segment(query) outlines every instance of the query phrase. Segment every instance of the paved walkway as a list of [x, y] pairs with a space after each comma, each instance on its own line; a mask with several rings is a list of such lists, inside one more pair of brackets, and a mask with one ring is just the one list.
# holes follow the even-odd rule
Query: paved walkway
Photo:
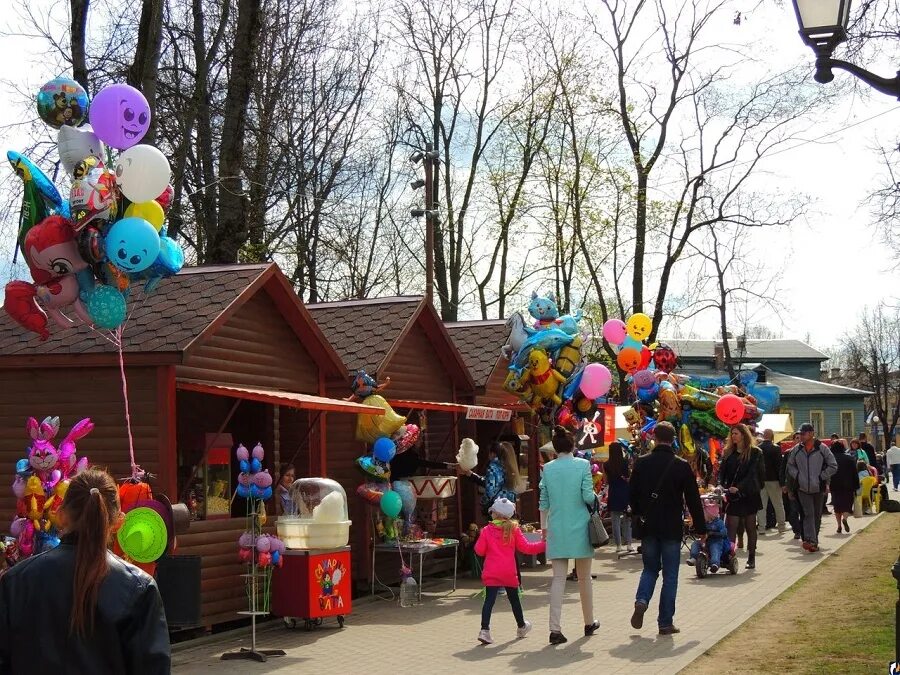
[[494, 645], [482, 646], [475, 640], [480, 624], [480, 600], [473, 597], [481, 587], [474, 579], [461, 579], [458, 590], [451, 594], [449, 582], [426, 583], [422, 606], [402, 609], [397, 603], [379, 600], [358, 603], [341, 631], [333, 619], [311, 632], [285, 629], [280, 622], [265, 624], [258, 634], [259, 648], [283, 648], [288, 654], [263, 664], [246, 661], [220, 661], [220, 653], [249, 645], [249, 629], [232, 632], [198, 644], [177, 645], [173, 658], [175, 673], [282, 673], [313, 672], [389, 674], [416, 672], [428, 675], [455, 674], [474, 668], [479, 675], [512, 672], [529, 673], [565, 667], [567, 673], [677, 673], [831, 554], [874, 519], [873, 515], [850, 520], [851, 535], [835, 535], [833, 517], [823, 517], [822, 553], [808, 555], [789, 534], [760, 536], [756, 571], [743, 571], [744, 553], [739, 551], [742, 569], [737, 576], [719, 574], [704, 580], [696, 579], [691, 568], [682, 564], [675, 621], [682, 633], [664, 638], [656, 635], [656, 608], [659, 586], [641, 632], [629, 625], [641, 563], [639, 556], [616, 560], [614, 549], [602, 548], [594, 562], [595, 613], [602, 626], [592, 638], [584, 638], [575, 582], [569, 582], [563, 614], [563, 630], [570, 642], [554, 648], [547, 643], [549, 567], [523, 571], [525, 615], [536, 627], [527, 638], [516, 641], [514, 621], [505, 597], [498, 598], [492, 622]]

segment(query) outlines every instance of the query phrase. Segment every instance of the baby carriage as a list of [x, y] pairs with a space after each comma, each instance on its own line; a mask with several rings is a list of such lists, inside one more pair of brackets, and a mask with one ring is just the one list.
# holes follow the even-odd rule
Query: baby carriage
[[[738, 571], [738, 563], [735, 543], [726, 536], [721, 543], [722, 547], [720, 558], [720, 568], [728, 570], [730, 574], [736, 575]], [[701, 579], [714, 572], [710, 571], [710, 538], [705, 542], [696, 556], [695, 569], [697, 577]], [[724, 514], [724, 501], [721, 495], [716, 493], [701, 496], [705, 515], [713, 514], [720, 517]]]

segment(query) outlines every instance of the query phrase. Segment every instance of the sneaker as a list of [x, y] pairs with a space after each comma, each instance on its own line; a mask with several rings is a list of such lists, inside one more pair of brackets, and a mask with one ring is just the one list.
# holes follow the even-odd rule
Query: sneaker
[[809, 548], [807, 550], [812, 553], [814, 552], [818, 552], [820, 550], [818, 545], [816, 544], [809, 544]]
[[644, 614], [647, 610], [648, 604], [642, 601], [636, 601], [634, 605], [634, 611], [631, 620], [631, 626], [636, 629], [642, 628]]
[[809, 542], [805, 541], [803, 541], [802, 545], [803, 549], [807, 551], [811, 551], [811, 546], [812, 546]]
[[692, 558], [689, 558], [685, 561], [687, 565], [691, 566], [695, 566], [696, 562], [696, 559]]
[[780, 525], [782, 526], [778, 526], [777, 530], [779, 534], [782, 534], [787, 531], [785, 530], [787, 529], [785, 525]]
[[592, 624], [584, 626], [584, 636], [591, 636], [599, 629], [600, 625], [599, 621], [595, 620]]
[[680, 633], [680, 629], [679, 629], [673, 625], [672, 626], [662, 627], [659, 628], [659, 635], [671, 635], [675, 634]]
[[526, 637], [528, 633], [532, 630], [532, 625], [530, 621], [524, 620], [524, 625], [517, 628], [516, 638], [522, 638]]
[[577, 581], [578, 579], [577, 572], [573, 571], [566, 577], [567, 581]]
[[492, 644], [493, 640], [489, 629], [483, 629], [479, 632], [477, 640], [483, 644]]
[[845, 532], [849, 533], [850, 531], [849, 525], [847, 520], [845, 517], [843, 520], [843, 527], [845, 531]]
[[567, 638], [560, 632], [551, 632], [549, 638], [549, 643], [552, 645], [557, 645], [562, 644], [567, 642]]
[[719, 566], [714, 564], [709, 567], [710, 574], [711, 573], [715, 573], [719, 570]]
[[626, 550], [627, 550], [628, 553], [634, 553], [635, 551], [635, 550], [632, 545], [628, 545]]
[[621, 545], [616, 544], [616, 552], [617, 554], [621, 552]]
[[746, 562], [745, 569], [755, 569], [755, 559], [751, 558]]

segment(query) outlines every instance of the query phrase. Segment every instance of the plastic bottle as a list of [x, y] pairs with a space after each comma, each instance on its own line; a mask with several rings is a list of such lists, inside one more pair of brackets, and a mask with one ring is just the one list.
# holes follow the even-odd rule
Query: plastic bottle
[[418, 592], [418, 585], [413, 576], [407, 576], [402, 582], [400, 588], [399, 599], [401, 607], [410, 607], [417, 604]]

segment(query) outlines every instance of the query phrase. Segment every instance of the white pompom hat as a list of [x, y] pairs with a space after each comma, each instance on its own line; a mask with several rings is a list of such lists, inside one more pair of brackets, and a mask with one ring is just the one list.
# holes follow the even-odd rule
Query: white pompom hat
[[503, 518], [508, 519], [512, 518], [515, 513], [515, 503], [504, 497], [496, 499], [490, 509], [490, 511]]

